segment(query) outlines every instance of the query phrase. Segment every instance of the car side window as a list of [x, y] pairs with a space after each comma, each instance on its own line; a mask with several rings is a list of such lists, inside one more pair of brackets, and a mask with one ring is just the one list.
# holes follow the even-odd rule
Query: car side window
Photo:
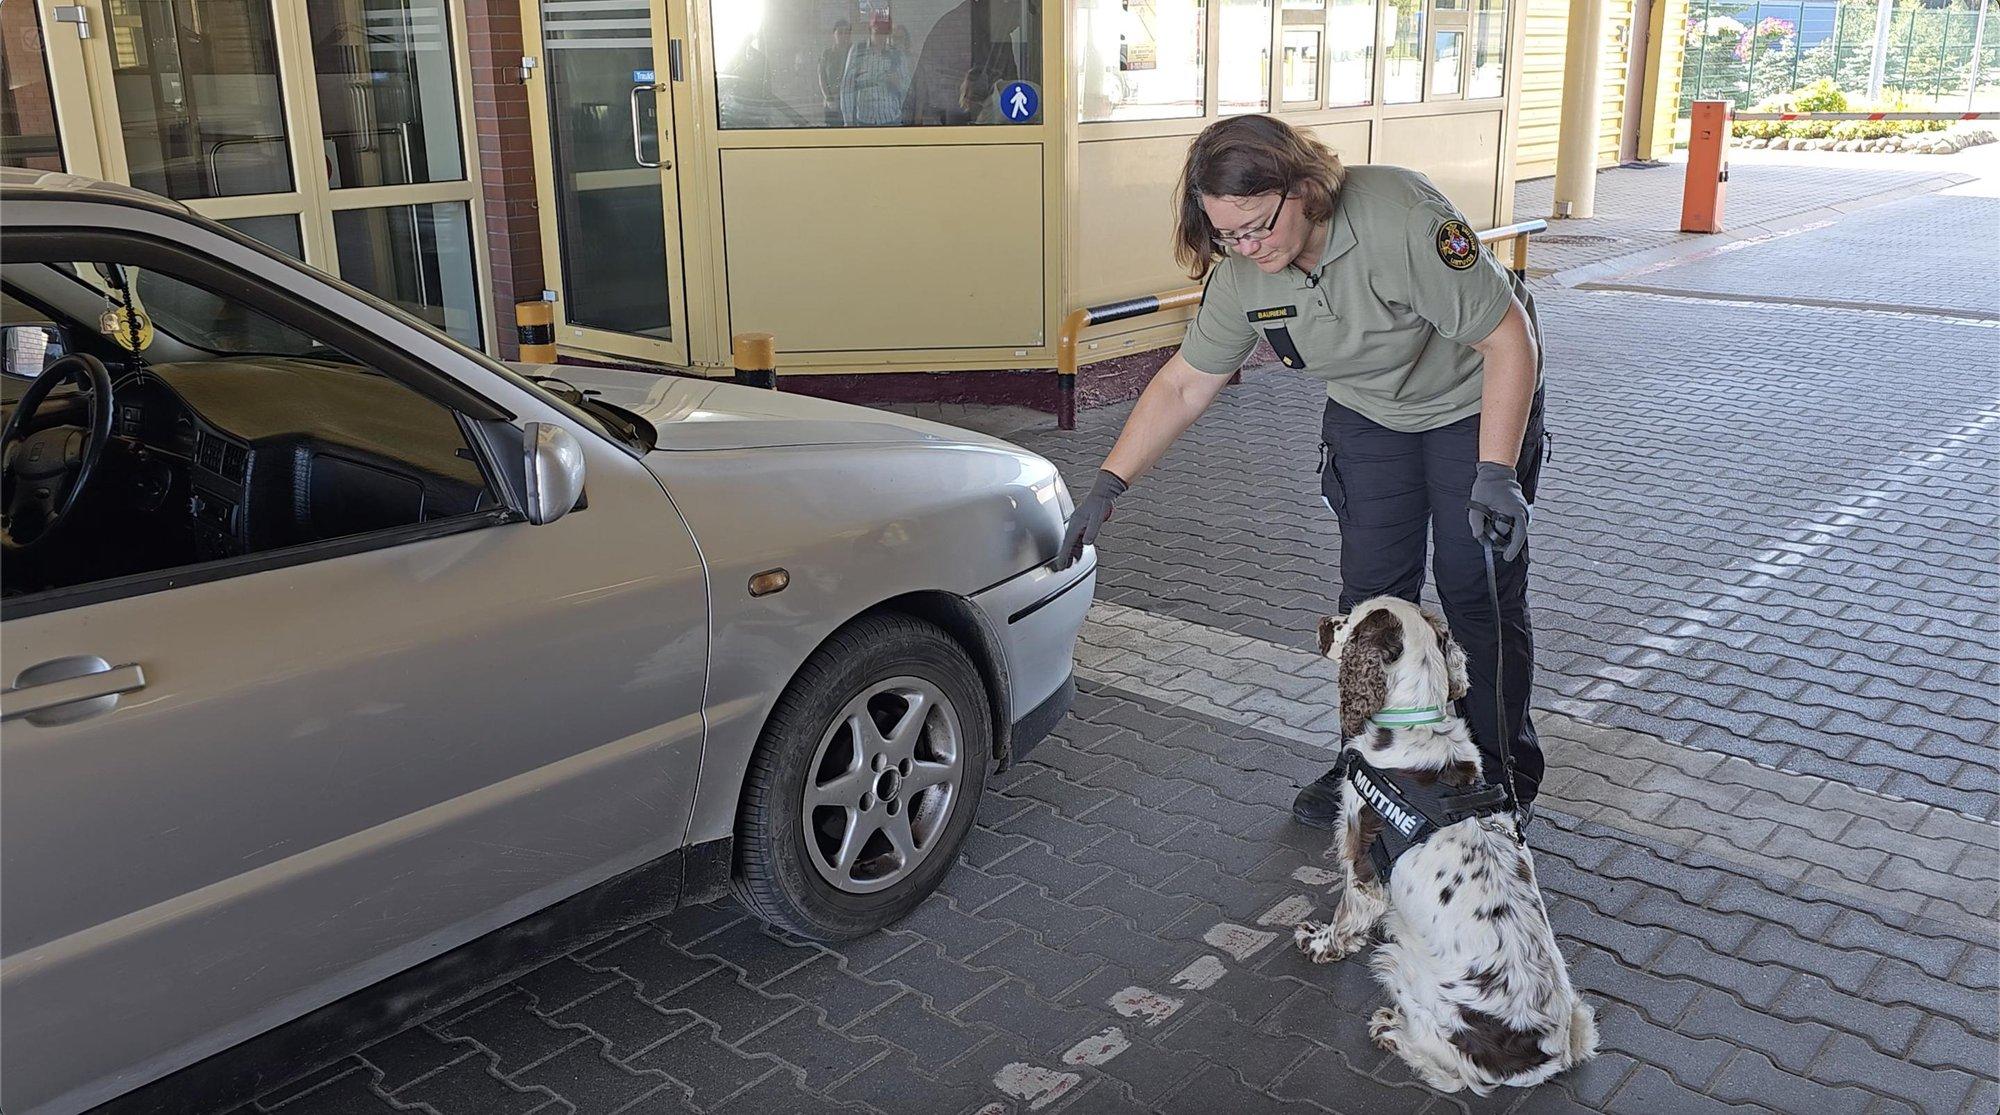
[[[505, 506], [470, 427], [455, 411], [371, 364], [366, 355], [322, 339], [305, 309], [290, 317], [251, 304], [210, 269], [187, 275], [168, 266], [98, 253], [85, 258], [5, 259], [0, 274], [9, 304], [33, 308], [70, 347], [71, 360], [47, 362], [39, 397], [8, 391], [7, 487], [35, 484], [47, 498], [9, 498], [4, 596], [10, 599], [267, 555], [309, 560], [328, 544], [389, 545], [457, 523], [483, 525]], [[98, 400], [77, 368], [78, 356], [102, 363], [112, 387], [110, 400]], [[89, 448], [98, 406], [110, 407], [110, 435], [99, 450]]]

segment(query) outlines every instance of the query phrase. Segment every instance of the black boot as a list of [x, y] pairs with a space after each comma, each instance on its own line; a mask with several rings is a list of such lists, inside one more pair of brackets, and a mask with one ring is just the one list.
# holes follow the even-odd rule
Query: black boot
[[1314, 828], [1333, 829], [1339, 826], [1342, 807], [1342, 787], [1345, 771], [1336, 766], [1300, 790], [1293, 807], [1294, 818], [1300, 823]]

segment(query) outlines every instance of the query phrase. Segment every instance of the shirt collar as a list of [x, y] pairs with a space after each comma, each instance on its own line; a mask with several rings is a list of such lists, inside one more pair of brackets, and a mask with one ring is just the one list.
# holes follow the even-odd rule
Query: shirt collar
[[1300, 285], [1315, 285], [1307, 281], [1319, 279], [1330, 264], [1355, 246], [1357, 238], [1341, 200], [1341, 195], [1336, 195], [1335, 208], [1327, 223], [1327, 231], [1322, 246], [1319, 260], [1310, 276], [1303, 272], [1299, 273], [1298, 280]]

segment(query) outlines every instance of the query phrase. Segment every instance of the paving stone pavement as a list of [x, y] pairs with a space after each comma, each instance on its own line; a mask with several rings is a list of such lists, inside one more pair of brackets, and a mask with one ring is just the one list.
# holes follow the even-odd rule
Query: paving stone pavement
[[[1759, 244], [1754, 251], [1718, 252], [1700, 259], [1665, 263], [1658, 271], [1636, 273], [1586, 285], [1588, 289], [1653, 290], [1756, 301], [1784, 300], [1867, 309], [1901, 308], [1944, 315], [2000, 319], [2000, 297], [1996, 297], [1995, 260], [1985, 240], [2000, 224], [2000, 198], [1948, 191], [1890, 202]], [[1853, 261], [1851, 266], [1826, 268], [1829, 258]], [[1895, 257], [1895, 267], [1872, 266], [1873, 261]], [[1912, 229], [1937, 230], [1937, 235], [1912, 237]]]
[[[1537, 510], [1534, 584], [1540, 672], [1538, 715], [1551, 765], [1532, 838], [1541, 885], [1574, 981], [1599, 1012], [1601, 1057], [1548, 1085], [1481, 1098], [1431, 1093], [1366, 1038], [1367, 1015], [1385, 1000], [1360, 961], [1314, 967], [1289, 946], [1289, 925], [1329, 910], [1338, 886], [1320, 834], [1288, 820], [1290, 797], [1328, 764], [1335, 677], [1312, 643], [1338, 583], [1337, 533], [1313, 483], [1320, 398], [1307, 382], [1253, 370], [1122, 503], [1103, 539], [1099, 599], [1080, 645], [1077, 710], [1030, 758], [991, 780], [963, 861], [915, 915], [887, 932], [832, 948], [771, 931], [726, 902], [690, 908], [602, 940], [258, 1099], [255, 1112], [871, 1112], [951, 1115], [1294, 1112], [1979, 1112], [2000, 1109], [2000, 764], [1993, 697], [2000, 679], [2000, 516], [1996, 514], [2000, 325], [1954, 317], [1544, 285], [1553, 455]], [[1078, 432], [1017, 434], [1083, 486], [1129, 408], [1084, 413]], [[1734, 251], [1728, 267], [1773, 290], [1800, 289], [1799, 260], [1775, 239]]]
[[[1817, 208], [1838, 209], [1909, 191], [1927, 192], [1988, 173], [1994, 158], [1984, 147], [1959, 156], [1837, 160], [1772, 152], [1733, 152], [1724, 210], [1725, 228], [1734, 233], [1752, 231], [1768, 223], [1789, 221]], [[1549, 231], [1531, 242], [1530, 274], [1547, 275], [1645, 251], [1699, 245], [1705, 237], [1678, 231], [1686, 170], [1683, 156], [1663, 165], [1613, 167], [1599, 172], [1592, 218], [1552, 220]], [[1517, 186], [1514, 216], [1517, 221], [1549, 216], [1553, 211], [1554, 178], [1525, 181]]]

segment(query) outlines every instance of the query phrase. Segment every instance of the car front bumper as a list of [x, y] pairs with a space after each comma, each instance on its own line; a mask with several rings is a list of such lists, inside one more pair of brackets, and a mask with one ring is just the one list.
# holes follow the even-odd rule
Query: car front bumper
[[1040, 741], [1068, 710], [1074, 695], [1075, 648], [1078, 635], [1094, 598], [1096, 555], [1091, 547], [1080, 562], [1058, 573], [1045, 564], [975, 595], [973, 602], [987, 618], [990, 630], [999, 633], [1007, 663], [1009, 704], [1014, 720], [1009, 759], [1018, 760]]

